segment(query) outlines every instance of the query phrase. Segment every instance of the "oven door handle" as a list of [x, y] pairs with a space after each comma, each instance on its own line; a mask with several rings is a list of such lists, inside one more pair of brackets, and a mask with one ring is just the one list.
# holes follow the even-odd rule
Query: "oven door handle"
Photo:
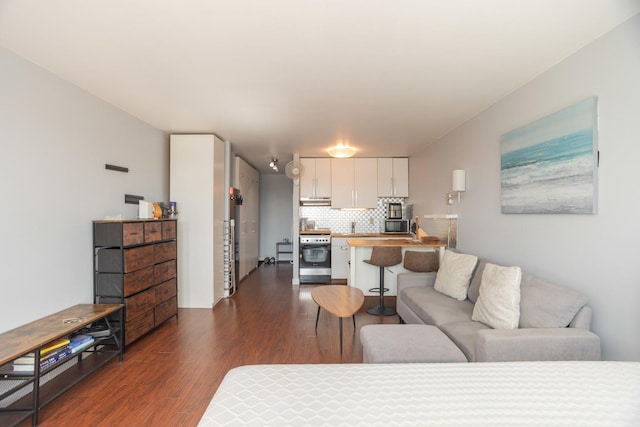
[[304, 243], [300, 244], [300, 250], [308, 249], [325, 248], [330, 248], [331, 244], [329, 243], [315, 243], [309, 244]]

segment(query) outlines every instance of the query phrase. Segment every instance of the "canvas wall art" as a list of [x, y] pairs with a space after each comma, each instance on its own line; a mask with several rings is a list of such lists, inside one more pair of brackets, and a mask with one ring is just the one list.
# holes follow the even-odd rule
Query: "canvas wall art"
[[598, 158], [597, 135], [597, 97], [592, 97], [548, 116], [509, 132], [501, 136], [501, 194], [502, 214], [597, 214], [597, 178]]

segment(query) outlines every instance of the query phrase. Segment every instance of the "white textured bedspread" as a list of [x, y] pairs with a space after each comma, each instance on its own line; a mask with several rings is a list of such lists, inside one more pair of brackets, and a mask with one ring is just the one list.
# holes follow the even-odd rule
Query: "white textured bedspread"
[[391, 426], [395, 425], [432, 426], [640, 426], [640, 362], [511, 362], [505, 363], [284, 365], [260, 365], [239, 367], [228, 372], [200, 422], [200, 426]]

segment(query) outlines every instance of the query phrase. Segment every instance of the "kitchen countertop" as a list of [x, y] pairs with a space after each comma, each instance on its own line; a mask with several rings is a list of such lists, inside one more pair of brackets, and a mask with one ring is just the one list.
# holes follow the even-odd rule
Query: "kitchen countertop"
[[332, 237], [343, 238], [368, 238], [372, 237], [381, 238], [405, 238], [412, 239], [412, 234], [394, 233], [343, 233], [345, 234], [339, 233], [332, 233]]
[[319, 229], [315, 230], [300, 230], [299, 233], [301, 235], [329, 235], [331, 234], [331, 230], [327, 229]]
[[446, 244], [441, 243], [437, 244], [430, 244], [424, 243], [418, 240], [406, 239], [403, 240], [399, 239], [376, 239], [374, 240], [352, 239], [347, 240], [347, 244], [352, 247], [435, 247], [439, 248], [446, 247]]
[[328, 229], [321, 229], [317, 230], [300, 230], [299, 233], [301, 235], [326, 235], [331, 234], [332, 237], [339, 238], [396, 238], [403, 238], [410, 239], [413, 237], [411, 234], [397, 233], [333, 233]]

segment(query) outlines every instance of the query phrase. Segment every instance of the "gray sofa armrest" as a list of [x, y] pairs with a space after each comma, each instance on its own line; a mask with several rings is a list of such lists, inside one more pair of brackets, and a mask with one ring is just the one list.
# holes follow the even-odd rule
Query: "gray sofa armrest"
[[575, 360], [600, 360], [600, 340], [597, 335], [587, 330], [579, 328], [519, 328], [521, 329], [505, 330], [490, 329], [478, 331], [475, 344], [475, 362], [528, 361]]
[[435, 282], [436, 272], [427, 272], [423, 273], [399, 273], [397, 276], [397, 295], [399, 296], [402, 290], [413, 287], [433, 287]]

